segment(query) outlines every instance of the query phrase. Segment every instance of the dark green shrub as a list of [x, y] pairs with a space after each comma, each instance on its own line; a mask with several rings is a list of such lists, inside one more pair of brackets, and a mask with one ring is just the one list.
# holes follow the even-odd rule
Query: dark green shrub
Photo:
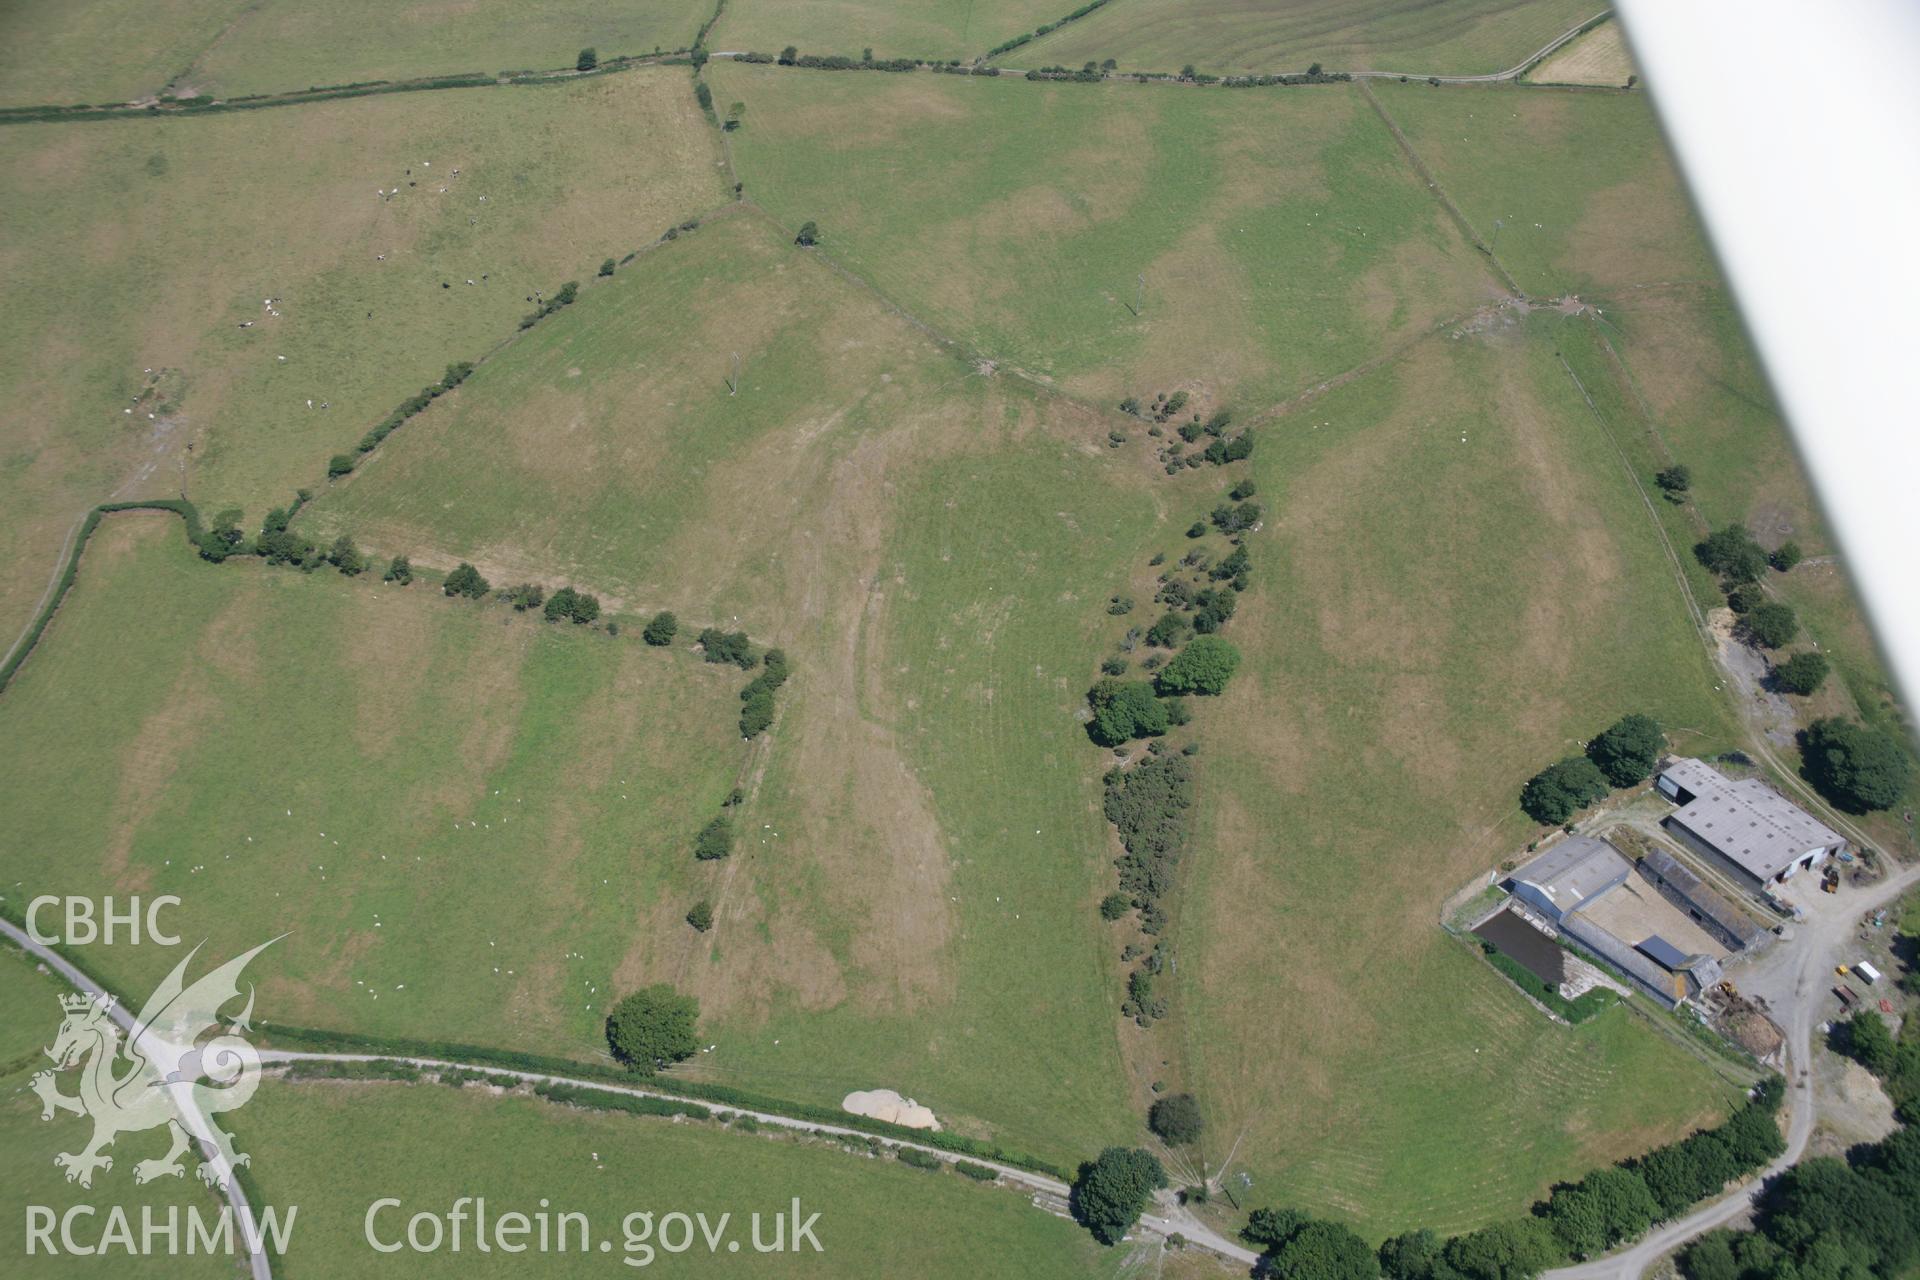
[[1449, 1240], [1443, 1250], [1443, 1261], [1466, 1280], [1530, 1280], [1562, 1259], [1557, 1240], [1543, 1218], [1525, 1218], [1497, 1223]]
[[474, 599], [484, 597], [490, 589], [490, 583], [470, 564], [463, 561], [446, 579], [443, 589], [447, 596], [459, 595]]
[[567, 620], [577, 624], [587, 624], [597, 620], [601, 611], [601, 605], [596, 596], [564, 587], [557, 591], [547, 600], [543, 616], [549, 621]]
[[367, 568], [367, 559], [358, 549], [349, 535], [343, 533], [336, 540], [328, 552], [327, 558], [344, 576], [357, 576]]
[[1208, 588], [1197, 593], [1193, 600], [1194, 615], [1192, 622], [1195, 631], [1205, 635], [1215, 633], [1231, 619], [1237, 607], [1238, 597], [1232, 590]]
[[1911, 766], [1899, 743], [1888, 735], [1855, 722], [1827, 717], [1814, 723], [1801, 736], [1804, 775], [1836, 806], [1853, 814], [1893, 808], [1906, 789]]
[[744, 669], [751, 669], [756, 663], [748, 636], [743, 631], [723, 632], [716, 628], [706, 628], [699, 634], [698, 643], [702, 649], [705, 661], [712, 663], [730, 662]]
[[1087, 730], [1094, 741], [1104, 746], [1116, 746], [1133, 739], [1164, 734], [1168, 727], [1166, 712], [1154, 695], [1154, 686], [1145, 681], [1125, 681], [1106, 677], [1095, 684], [1087, 697], [1093, 715]]
[[1520, 801], [1522, 809], [1537, 822], [1550, 825], [1562, 825], [1577, 811], [1605, 796], [1609, 790], [1606, 777], [1592, 761], [1583, 756], [1568, 758], [1548, 767], [1530, 779], [1523, 790]]
[[1743, 524], [1735, 523], [1715, 532], [1696, 546], [1695, 553], [1702, 564], [1732, 585], [1757, 580], [1766, 566], [1766, 554]]
[[1808, 650], [1797, 653], [1772, 668], [1774, 683], [1785, 692], [1806, 696], [1815, 693], [1831, 669], [1828, 659], [1821, 653]]
[[1576, 1258], [1591, 1258], [1645, 1232], [1661, 1215], [1661, 1208], [1639, 1174], [1627, 1168], [1612, 1166], [1593, 1171], [1577, 1183], [1556, 1188], [1547, 1202], [1546, 1219], [1563, 1246]]
[[1231, 505], [1222, 505], [1213, 511], [1210, 518], [1214, 526], [1224, 533], [1231, 535], [1251, 528], [1259, 522], [1262, 512], [1261, 504], [1249, 501]]
[[762, 733], [770, 726], [775, 714], [775, 700], [771, 691], [762, 690], [757, 692], [743, 703], [739, 721], [740, 732], [744, 738], [751, 739]]
[[1690, 489], [1691, 480], [1689, 468], [1682, 464], [1676, 464], [1665, 469], [1656, 474], [1656, 483], [1666, 497], [1675, 502], [1681, 502]]
[[1240, 654], [1232, 644], [1217, 636], [1201, 635], [1188, 644], [1155, 676], [1155, 688], [1159, 693], [1169, 695], [1192, 693], [1209, 696], [1221, 694], [1240, 663]]
[[1190, 1093], [1179, 1093], [1160, 1098], [1153, 1103], [1148, 1114], [1148, 1127], [1167, 1144], [1177, 1146], [1197, 1141], [1204, 1129], [1204, 1121], [1197, 1099]]
[[1768, 602], [1755, 607], [1742, 618], [1741, 630], [1749, 640], [1762, 647], [1776, 649], [1791, 643], [1798, 633], [1798, 621], [1794, 610], [1784, 603]]
[[539, 607], [545, 598], [544, 590], [540, 585], [528, 583], [504, 589], [499, 593], [501, 599], [511, 604], [515, 610], [520, 612]]
[[1179, 612], [1167, 611], [1147, 631], [1144, 638], [1149, 645], [1162, 648], [1172, 648], [1181, 643], [1191, 626]]
[[1184, 852], [1189, 831], [1188, 812], [1193, 802], [1192, 767], [1188, 756], [1149, 757], [1130, 769], [1114, 769], [1104, 776], [1103, 813], [1114, 826], [1126, 853], [1116, 861], [1121, 891], [1149, 907], [1172, 886], [1173, 868]]
[[723, 859], [731, 854], [734, 835], [729, 819], [723, 814], [710, 821], [696, 836], [694, 846], [695, 858], [704, 861]]

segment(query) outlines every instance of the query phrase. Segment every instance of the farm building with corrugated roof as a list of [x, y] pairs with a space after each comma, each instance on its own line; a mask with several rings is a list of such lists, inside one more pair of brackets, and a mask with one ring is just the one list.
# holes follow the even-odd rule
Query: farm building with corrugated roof
[[[1668, 1006], [1692, 998], [1721, 979], [1719, 958], [1707, 951], [1714, 939], [1681, 916], [1652, 880], [1637, 874], [1633, 863], [1604, 839], [1582, 836], [1563, 841], [1513, 872], [1506, 885], [1513, 898], [1535, 911], [1588, 952], [1612, 966]], [[1667, 939], [1666, 932], [1689, 940], [1684, 948]]]
[[1799, 872], [1817, 867], [1846, 848], [1845, 839], [1758, 779], [1730, 780], [1698, 760], [1682, 758], [1668, 761], [1655, 780], [1658, 790], [1681, 807], [1665, 819], [1666, 826], [1689, 847], [1716, 859], [1753, 887], [1783, 882]]

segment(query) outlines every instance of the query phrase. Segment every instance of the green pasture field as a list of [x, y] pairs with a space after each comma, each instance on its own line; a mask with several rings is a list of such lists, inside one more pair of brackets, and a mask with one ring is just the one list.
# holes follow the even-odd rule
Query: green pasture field
[[803, 54], [835, 54], [858, 57], [869, 47], [878, 58], [911, 57], [933, 60], [970, 59], [1007, 39], [1054, 21], [1078, 6], [1080, 0], [730, 0], [708, 43], [715, 50], [777, 52], [792, 44]]
[[911, 311], [989, 357], [1113, 406], [1124, 396], [1188, 389], [1198, 410], [1217, 403], [1251, 413], [1377, 356], [1384, 350], [1497, 296], [1494, 279], [1421, 183], [1357, 88], [1341, 85], [1258, 91], [1192, 91], [1169, 86], [1050, 84], [962, 77], [800, 74], [729, 62], [711, 69], [718, 100], [746, 103], [745, 127], [731, 137], [734, 157], [748, 194], [789, 225], [818, 221], [824, 250]]
[[15, 0], [0, 11], [0, 106], [96, 104], [124, 102], [158, 92], [246, 8], [246, 0]]
[[1437, 339], [1265, 427], [1252, 463], [1270, 519], [1250, 540], [1256, 580], [1229, 632], [1247, 658], [1234, 688], [1201, 719], [1201, 837], [1183, 894], [1181, 981], [1193, 1087], [1209, 1107], [1215, 1163], [1238, 1142], [1237, 1164], [1253, 1174], [1257, 1198], [1340, 1214], [1374, 1236], [1421, 1225], [1454, 1231], [1520, 1211], [1553, 1181], [1649, 1147], [1716, 1117], [1733, 1092], [1700, 1061], [1619, 1009], [1573, 1031], [1546, 1021], [1437, 924], [1443, 898], [1538, 834], [1516, 807], [1524, 779], [1630, 710], [1656, 715], [1679, 750], [1706, 754], [1735, 744], [1734, 726], [1650, 520], [1622, 465], [1555, 356], [1557, 315], [1507, 315], [1479, 329]]
[[[1624, 292], [1597, 303], [1600, 313], [1573, 323], [1560, 346], [1591, 388], [1645, 481], [1704, 608], [1722, 607], [1725, 599], [1714, 576], [1698, 563], [1690, 548], [1710, 529], [1741, 521], [1769, 548], [1794, 540], [1809, 560], [1786, 574], [1769, 571], [1764, 580], [1771, 592], [1794, 607], [1802, 624], [1801, 644], [1814, 643], [1834, 664], [1835, 676], [1811, 699], [1797, 699], [1803, 723], [1824, 715], [1858, 716], [1905, 742], [1912, 741], [1907, 719], [1831, 536], [1731, 303], [1717, 287]], [[1693, 479], [1688, 502], [1681, 506], [1660, 498], [1650, 476], [1675, 461], [1687, 464]], [[1902, 854], [1912, 853], [1910, 833], [1889, 814], [1857, 819], [1868, 833]]]
[[512, 333], [530, 293], [592, 276], [601, 261], [647, 244], [669, 226], [727, 198], [683, 68], [635, 71], [562, 86], [402, 94], [198, 118], [28, 125], [0, 129], [0, 263], [11, 286], [0, 335], [0, 503], [0, 635], [10, 642], [53, 572], [63, 538], [87, 508], [106, 498], [191, 495], [213, 512], [226, 502], [244, 504], [251, 519], [323, 478], [327, 461], [453, 361], [475, 359]]
[[94, 537], [76, 588], [0, 704], [0, 754], [10, 781], [0, 805], [9, 838], [0, 874], [9, 896], [175, 894], [181, 947], [91, 944], [74, 951], [107, 987], [138, 1003], [194, 943], [207, 942], [194, 971], [286, 933], [248, 972], [259, 985], [258, 1019], [371, 1033], [449, 1039], [584, 1056], [601, 1051], [613, 971], [640, 929], [677, 923], [713, 877], [690, 857], [692, 834], [718, 810], [746, 760], [736, 725], [741, 672], [703, 664], [688, 648], [651, 649], [636, 636], [547, 624], [498, 604], [448, 600], [428, 582], [402, 588], [325, 572], [310, 576], [248, 560], [213, 568], [190, 553], [173, 516], [114, 515]]
[[1467, 0], [1439, 5], [1404, 0], [1190, 0], [1113, 0], [1104, 8], [1006, 56], [1007, 63], [1023, 68], [1047, 64], [1078, 66], [1089, 60], [1117, 59], [1122, 70], [1175, 72], [1189, 63], [1205, 73], [1232, 74], [1302, 72], [1317, 60], [1330, 70], [1380, 70], [1422, 75], [1475, 75], [1507, 70], [1605, 7], [1594, 0]]
[[[60, 978], [42, 970], [40, 964], [10, 945], [0, 949], [0, 1078], [50, 1065], [40, 1050], [52, 1043], [61, 1018], [57, 1000], [72, 991]], [[16, 897], [11, 888], [3, 897], [10, 902]], [[14, 903], [23, 910], [25, 903]]]
[[1443, 189], [1526, 292], [1536, 296], [1583, 295], [1677, 283], [1712, 284], [1719, 278], [1660, 133], [1657, 119], [1645, 94], [1565, 91], [1510, 86], [1465, 86], [1379, 81], [1370, 86]]
[[[826, 452], [845, 447], [903, 405], [935, 400], [966, 370], [930, 353], [918, 335], [788, 245], [786, 235], [745, 213], [717, 220], [582, 291], [579, 302], [524, 333], [451, 395], [406, 425], [352, 476], [332, 486], [298, 526], [318, 537], [349, 529], [371, 545], [418, 553], [429, 563], [469, 559], [498, 581], [539, 573], [571, 575], [629, 608], [661, 608], [722, 620], [738, 615], [752, 635], [770, 635], [778, 614], [756, 603], [758, 583], [728, 582], [709, 547], [753, 522], [750, 507], [782, 496], [771, 474], [750, 490], [721, 488], [728, 463], [760, 443], [771, 453], [796, 450], [815, 435]], [[765, 545], [747, 571], [757, 577], [784, 567], [764, 560], [782, 549]], [[736, 352], [743, 371], [738, 395], [728, 391]]]
[[[1572, 293], [1598, 309], [1567, 340], [1566, 353], [1606, 415], [1648, 489], [1703, 608], [1723, 604], [1716, 582], [1690, 552], [1705, 530], [1740, 520], [1769, 548], [1791, 538], [1813, 559], [1837, 554], [1761, 370], [1668, 159], [1651, 108], [1640, 95], [1376, 84], [1380, 101], [1484, 240], [1502, 218], [1495, 254], [1530, 293]], [[1806, 635], [1828, 653], [1840, 678], [1807, 706], [1808, 716], [1856, 713], [1906, 741], [1911, 731], [1843, 568], [1828, 560], [1767, 577], [1769, 587], [1800, 612]], [[1685, 508], [1666, 503], [1652, 486], [1653, 473], [1677, 461], [1692, 471], [1691, 501]], [[1867, 829], [1900, 850], [1911, 838], [1895, 824], [1869, 819]]]
[[[1143, 474], [1106, 465], [1103, 424], [954, 359], [757, 216], [742, 212], [680, 238], [540, 325], [399, 434], [296, 524], [326, 537], [339, 530], [440, 563], [465, 556], [502, 579], [548, 564], [641, 612], [665, 605], [784, 645], [797, 667], [743, 818], [747, 833], [714, 902], [722, 923], [697, 945], [670, 929], [641, 930], [619, 985], [665, 977], [699, 994], [720, 1050], [690, 1070], [832, 1104], [852, 1088], [893, 1087], [933, 1107], [946, 1123], [1069, 1159], [1133, 1132], [1112, 1031], [1118, 1001], [1095, 911], [1111, 854], [1074, 714], [1084, 694], [1093, 603], [1160, 515]], [[738, 396], [727, 392], [734, 350], [743, 369]]]
[[[214, 1225], [223, 1201], [197, 1181], [191, 1160], [183, 1177], [158, 1179], [140, 1186], [133, 1181], [133, 1166], [138, 1160], [163, 1156], [169, 1143], [164, 1130], [124, 1135], [111, 1150], [113, 1169], [96, 1173], [91, 1190], [68, 1182], [54, 1155], [80, 1151], [92, 1133], [91, 1123], [65, 1112], [43, 1123], [39, 1098], [28, 1089], [31, 1074], [49, 1064], [44, 1060], [0, 1076], [0, 1146], [8, 1157], [0, 1163], [0, 1203], [8, 1208], [0, 1217], [0, 1245], [17, 1273], [58, 1278], [99, 1276], [109, 1269], [117, 1277], [222, 1277], [235, 1275], [233, 1264], [226, 1256], [169, 1256], [164, 1250], [150, 1257], [115, 1250], [110, 1257], [28, 1254], [28, 1206], [42, 1206], [61, 1216], [75, 1206], [93, 1206], [95, 1215], [75, 1217], [74, 1234], [82, 1244], [98, 1242], [111, 1207], [120, 1206], [137, 1234], [144, 1210], [151, 1210], [162, 1223], [171, 1208], [181, 1214], [183, 1242], [186, 1212], [196, 1209], [209, 1226]], [[62, 1016], [51, 996], [31, 1014], [31, 1027], [50, 1044]], [[66, 1095], [74, 1095], [76, 1072], [61, 1075], [58, 1086]]]
[[[59, 1214], [76, 1205], [123, 1204], [137, 1227], [143, 1205], [164, 1214], [168, 1206], [196, 1207], [211, 1220], [220, 1202], [192, 1178], [160, 1180], [140, 1188], [132, 1182], [132, 1166], [137, 1160], [162, 1155], [166, 1149], [166, 1135], [156, 1132], [124, 1139], [114, 1150], [115, 1168], [98, 1174], [91, 1191], [68, 1183], [52, 1159], [57, 1152], [78, 1152], [92, 1133], [89, 1122], [62, 1112], [51, 1122], [41, 1121], [41, 1102], [30, 1090], [31, 1076], [54, 1065], [41, 1050], [52, 1044], [63, 1017], [59, 999], [73, 993], [71, 987], [10, 944], [0, 945], [0, 1146], [9, 1157], [0, 1164], [0, 1200], [9, 1210], [0, 1216], [0, 1249], [10, 1258], [27, 1257], [26, 1205], [44, 1206]], [[116, 1258], [116, 1273], [137, 1276], [220, 1275], [224, 1264], [208, 1260]], [[28, 1265], [35, 1276], [97, 1275], [101, 1264], [98, 1258], [53, 1258], [37, 1251]], [[82, 1238], [98, 1233], [104, 1222], [98, 1217], [75, 1228]], [[76, 1091], [75, 1073], [60, 1076], [60, 1090], [70, 1096]]]
[[[468, 1243], [461, 1253], [399, 1254], [409, 1275], [603, 1276], [620, 1271], [626, 1251], [623, 1221], [631, 1213], [706, 1213], [709, 1226], [731, 1213], [726, 1233], [740, 1248], [652, 1254], [652, 1265], [688, 1275], [1105, 1277], [1154, 1263], [1159, 1245], [1102, 1248], [1075, 1224], [1034, 1207], [1023, 1193], [973, 1182], [948, 1170], [928, 1171], [847, 1151], [834, 1143], [731, 1132], [715, 1124], [583, 1111], [520, 1095], [499, 1098], [473, 1086], [459, 1091], [435, 1084], [269, 1082], [237, 1118], [240, 1144], [255, 1156], [254, 1176], [269, 1204], [299, 1206], [298, 1226], [285, 1260], [288, 1275], [357, 1277], [387, 1259], [369, 1249], [363, 1226], [370, 1204], [386, 1196], [404, 1202], [375, 1219], [378, 1233], [424, 1209], [443, 1215], [460, 1196], [484, 1196], [489, 1214], [569, 1211], [587, 1214], [597, 1246], [592, 1253], [480, 1254]], [[751, 1214], [762, 1214], [763, 1243], [772, 1240], [772, 1214], [789, 1214], [798, 1196], [804, 1218], [818, 1211], [814, 1234], [822, 1248], [760, 1255], [752, 1250]]]
[[543, 3], [535, 10], [508, 0], [481, 0], [477, 3], [383, 3], [379, 0], [327, 0], [322, 5], [289, 0], [267, 0], [248, 8], [196, 57], [175, 86], [180, 97], [201, 93], [224, 97], [354, 83], [466, 73], [571, 68], [582, 48], [593, 47], [601, 60], [688, 48], [714, 6], [709, 0], [621, 0], [615, 4], [578, 0]]
[[[1005, 1140], [1037, 1144], [1071, 1167], [1077, 1151], [1144, 1136], [1138, 1112], [1128, 1115], [1126, 1076], [1114, 1028], [1122, 999], [1112, 929], [1099, 921], [1094, 904], [1111, 886], [1109, 837], [1080, 712], [1106, 618], [1101, 604], [1152, 536], [1164, 533], [1164, 503], [1071, 446], [992, 433], [979, 446], [901, 477], [898, 527], [881, 563], [884, 600], [857, 638], [869, 683], [854, 694], [860, 714], [887, 724], [937, 826], [945, 863], [895, 873], [862, 896], [912, 930], [892, 950], [905, 986], [884, 1018], [852, 1002], [823, 1010], [789, 998], [745, 1045], [746, 1071], [790, 1096], [836, 1095], [850, 1078], [890, 1083], [943, 1112], [988, 1118]], [[772, 758], [763, 811], [804, 815], [823, 762], [789, 741], [831, 711], [809, 697], [798, 703]], [[857, 852], [870, 876], [886, 868], [890, 847], [918, 856], [910, 828], [875, 822], [864, 781], [841, 791], [832, 815], [863, 835]], [[774, 818], [809, 858], [832, 848], [834, 827]], [[821, 932], [855, 957], [883, 962], [873, 943], [830, 923]], [[806, 918], [837, 923], [831, 899], [821, 896]]]

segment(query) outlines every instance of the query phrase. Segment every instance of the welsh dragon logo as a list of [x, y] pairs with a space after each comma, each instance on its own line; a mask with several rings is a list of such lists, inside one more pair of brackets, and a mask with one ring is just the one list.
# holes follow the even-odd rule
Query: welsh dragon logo
[[[60, 998], [64, 1018], [54, 1044], [44, 1051], [57, 1065], [32, 1077], [31, 1086], [43, 1103], [42, 1120], [52, 1120], [58, 1111], [91, 1118], [95, 1127], [90, 1141], [78, 1152], [57, 1154], [54, 1161], [69, 1181], [90, 1188], [96, 1170], [111, 1171], [114, 1160], [103, 1152], [121, 1135], [165, 1126], [172, 1144], [162, 1157], [138, 1161], [133, 1168], [135, 1183], [185, 1174], [181, 1158], [195, 1138], [202, 1143], [203, 1160], [196, 1175], [210, 1187], [223, 1190], [234, 1166], [249, 1165], [251, 1157], [234, 1149], [232, 1137], [213, 1122], [212, 1116], [244, 1106], [256, 1089], [261, 1067], [258, 1052], [238, 1033], [250, 1031], [254, 992], [248, 985], [245, 1008], [223, 1028], [219, 1010], [240, 996], [239, 977], [248, 962], [278, 938], [244, 953], [187, 986], [183, 979], [197, 945], [155, 990], [138, 1016], [130, 1016], [109, 996], [74, 995]], [[72, 1097], [58, 1092], [55, 1073], [79, 1067], [79, 1092]]]

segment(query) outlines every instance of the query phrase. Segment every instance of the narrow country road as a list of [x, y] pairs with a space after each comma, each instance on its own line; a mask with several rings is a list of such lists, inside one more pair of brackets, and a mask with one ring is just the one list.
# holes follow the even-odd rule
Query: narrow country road
[[[246, 1226], [253, 1221], [252, 1208], [238, 1178], [230, 1174], [225, 1179], [224, 1194], [233, 1212], [234, 1228], [241, 1245], [249, 1250], [249, 1266], [252, 1280], [273, 1280], [270, 1262], [258, 1236]], [[0, 933], [40, 960], [78, 990], [96, 998], [105, 998], [111, 994], [80, 970], [51, 949], [39, 943], [10, 921], [0, 918]], [[194, 1138], [202, 1159], [211, 1162], [218, 1160], [218, 1153], [208, 1139], [212, 1124], [191, 1101], [191, 1093], [186, 1090], [168, 1090], [179, 1111], [182, 1125]], [[133, 1031], [136, 1014], [117, 998], [109, 1011], [113, 1021], [129, 1034]]]
[[[325, 1053], [264, 1049], [259, 1053], [264, 1064], [312, 1062], [396, 1062], [427, 1070], [458, 1069], [481, 1072], [507, 1082], [530, 1084], [563, 1084], [605, 1092], [675, 1102], [685, 1102], [749, 1116], [760, 1124], [814, 1134], [864, 1139], [874, 1136], [864, 1130], [795, 1118], [778, 1113], [708, 1102], [646, 1087], [442, 1059], [396, 1055]], [[1217, 1234], [1168, 1198], [1159, 1202], [1160, 1213], [1143, 1215], [1141, 1225], [1150, 1234], [1164, 1238], [1178, 1233], [1195, 1245], [1251, 1266], [1260, 1255]], [[964, 1160], [994, 1169], [1003, 1180], [1064, 1204], [1071, 1188], [1057, 1179], [981, 1157], [889, 1136], [885, 1141], [929, 1154], [950, 1163]]]
[[1786, 1151], [1755, 1178], [1729, 1194], [1659, 1228], [1621, 1252], [1592, 1261], [1547, 1272], [1542, 1280], [1637, 1280], [1652, 1262], [1704, 1233], [1727, 1224], [1749, 1210], [1764, 1182], [1799, 1161], [1805, 1152], [1817, 1118], [1811, 1070], [1819, 989], [1826, 985], [1837, 954], [1860, 916], [1886, 905], [1920, 883], [1920, 866], [1915, 866], [1866, 889], [1845, 911], [1800, 933], [1800, 962], [1794, 983], [1795, 1001], [1791, 1027], [1787, 1029], [1787, 1102], [1790, 1112]]
[[[1673, 1249], [1746, 1213], [1763, 1182], [1799, 1161], [1808, 1146], [1817, 1116], [1810, 1075], [1819, 988], [1858, 917], [1888, 904], [1920, 882], [1920, 865], [1867, 888], [1844, 912], [1812, 923], [1801, 932], [1792, 1023], [1787, 1035], [1789, 1124], [1786, 1151], [1753, 1179], [1731, 1193], [1659, 1229], [1617, 1254], [1545, 1273], [1543, 1280], [1638, 1280], [1648, 1265]], [[303, 1061], [365, 1062], [394, 1061], [429, 1070], [460, 1068], [520, 1084], [554, 1083], [669, 1101], [690, 1101], [678, 1095], [638, 1086], [434, 1058], [393, 1055], [300, 1052], [260, 1050], [262, 1064], [287, 1064]], [[1163, 1239], [1179, 1235], [1192, 1245], [1252, 1268], [1261, 1255], [1223, 1236], [1193, 1216], [1166, 1192], [1135, 1229]], [[993, 1168], [1003, 1182], [1031, 1191], [1037, 1200], [1064, 1206], [1071, 1189], [1057, 1179], [1012, 1166], [906, 1140], [888, 1140], [949, 1162], [965, 1159]], [[10, 922], [0, 918], [0, 933], [42, 961], [81, 991], [100, 997], [110, 993], [51, 949], [36, 942]], [[822, 1135], [868, 1138], [864, 1130], [795, 1118], [778, 1113], [720, 1105], [769, 1126]], [[237, 1216], [251, 1214], [246, 1195], [236, 1179], [229, 1179], [226, 1194]], [[266, 1254], [256, 1249], [250, 1260], [254, 1280], [272, 1280]], [[196, 1138], [207, 1131], [204, 1116], [182, 1116]], [[134, 1018], [117, 1002], [113, 1017], [125, 1028]]]
[[[799, 1119], [778, 1113], [709, 1103], [658, 1090], [582, 1078], [505, 1068], [487, 1064], [388, 1054], [321, 1053], [262, 1049], [258, 1054], [263, 1065], [288, 1064], [302, 1061], [364, 1063], [377, 1061], [398, 1062], [428, 1070], [455, 1068], [479, 1072], [514, 1084], [562, 1084], [631, 1096], [697, 1104], [750, 1116], [760, 1124], [802, 1132], [864, 1139], [874, 1136], [861, 1129]], [[1170, 1197], [1163, 1197], [1154, 1213], [1143, 1215], [1139, 1229], [1162, 1239], [1178, 1234], [1194, 1245], [1251, 1267], [1260, 1255], [1224, 1237], [1190, 1215]], [[995, 1161], [906, 1140], [888, 1138], [897, 1145], [912, 1148], [951, 1163], [963, 1159], [995, 1169], [1001, 1180], [1064, 1206], [1071, 1188], [1054, 1178]], [[0, 918], [0, 933], [48, 966], [79, 990], [98, 997], [111, 994], [56, 952], [34, 940], [9, 921]], [[237, 1179], [228, 1178], [227, 1194], [237, 1218], [251, 1211]], [[263, 1250], [252, 1256], [252, 1280], [271, 1280], [271, 1270]], [[113, 1010], [114, 1021], [129, 1030], [135, 1017], [117, 1000]], [[183, 1116], [183, 1122], [197, 1137], [207, 1130], [204, 1116]]]

